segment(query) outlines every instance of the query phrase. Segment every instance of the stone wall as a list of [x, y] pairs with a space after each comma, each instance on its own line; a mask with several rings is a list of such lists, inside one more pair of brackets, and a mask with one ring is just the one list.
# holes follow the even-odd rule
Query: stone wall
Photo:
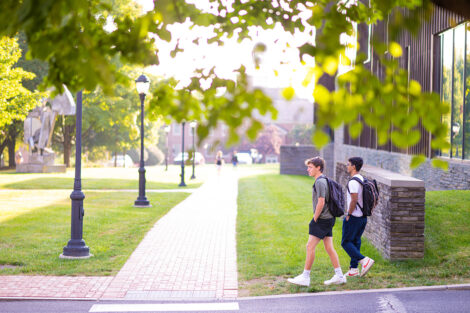
[[343, 140], [343, 127], [339, 127], [335, 132], [335, 163], [340, 162], [345, 162], [349, 157], [358, 156], [363, 158], [365, 164], [371, 165], [408, 176], [411, 176], [424, 181], [426, 190], [453, 190], [455, 189], [466, 190], [470, 189], [470, 160], [459, 160], [443, 158], [443, 160], [448, 161], [449, 167], [448, 171], [444, 171], [433, 167], [429, 159], [423, 164], [415, 170], [411, 170], [409, 166], [412, 156], [400, 153], [391, 152], [342, 144]]
[[[368, 221], [365, 233], [365, 237], [381, 252], [384, 257], [391, 260], [412, 259], [424, 258], [424, 246], [425, 190], [423, 181], [379, 168], [366, 165], [360, 173], [369, 179], [376, 179], [380, 193], [379, 205], [374, 210], [372, 216], [368, 217]], [[342, 186], [346, 186], [349, 176], [346, 170], [346, 166], [344, 162], [338, 162], [336, 165], [336, 179]]]
[[318, 150], [312, 145], [301, 145], [297, 146], [293, 145], [282, 145], [280, 151], [280, 174], [297, 175], [308, 175], [306, 169], [304, 162], [306, 159], [314, 157], [319, 155]]
[[333, 177], [334, 173], [334, 144], [329, 144], [319, 151], [312, 145], [302, 145], [298, 146], [292, 145], [282, 145], [280, 152], [280, 174], [301, 175], [307, 175], [306, 167], [304, 163], [305, 160], [316, 156], [320, 156], [324, 159], [326, 164], [324, 172], [328, 177]]

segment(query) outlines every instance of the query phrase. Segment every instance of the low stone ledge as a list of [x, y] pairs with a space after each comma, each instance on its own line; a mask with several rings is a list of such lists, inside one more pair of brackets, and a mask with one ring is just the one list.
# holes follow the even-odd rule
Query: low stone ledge
[[[378, 205], [374, 210], [373, 215], [368, 218], [368, 223], [364, 235], [382, 254], [386, 258], [391, 260], [414, 259], [424, 258], [425, 198], [425, 186], [424, 181], [411, 177], [406, 176], [379, 168], [371, 166], [364, 166], [360, 173], [365, 177], [376, 180], [380, 191], [380, 197]], [[349, 179], [345, 164], [341, 163], [336, 163], [336, 179], [343, 187], [344, 192], [346, 193], [346, 185]]]

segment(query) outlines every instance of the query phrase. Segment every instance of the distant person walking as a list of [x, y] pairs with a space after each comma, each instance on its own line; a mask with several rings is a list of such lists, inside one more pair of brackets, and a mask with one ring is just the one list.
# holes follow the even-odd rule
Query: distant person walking
[[310, 273], [315, 257], [315, 250], [318, 243], [323, 240], [325, 249], [329, 256], [335, 271], [334, 276], [329, 280], [324, 281], [324, 285], [339, 284], [346, 283], [346, 278], [343, 274], [340, 266], [338, 256], [333, 245], [333, 235], [332, 230], [335, 223], [335, 219], [325, 204], [329, 199], [329, 192], [328, 183], [323, 173], [325, 163], [323, 159], [319, 157], [306, 160], [308, 175], [315, 178], [313, 193], [313, 211], [314, 215], [309, 225], [309, 236], [306, 248], [306, 259], [303, 273], [293, 278], [287, 279], [291, 283], [303, 286], [310, 286]]
[[222, 166], [224, 162], [223, 158], [223, 154], [222, 151], [219, 150], [216, 155], [216, 162], [217, 172], [220, 173], [221, 171]]
[[[351, 178], [348, 183], [347, 188], [347, 208], [348, 212], [343, 221], [342, 234], [342, 241], [341, 245], [351, 258], [349, 271], [346, 274], [347, 277], [362, 276], [366, 275], [374, 263], [374, 260], [361, 254], [360, 250], [361, 246], [361, 238], [367, 223], [367, 216], [364, 216], [361, 209], [363, 206], [363, 188], [360, 182], [364, 182], [364, 178], [359, 172], [363, 165], [363, 159], [359, 157], [353, 157], [348, 160], [347, 166], [347, 170]], [[362, 270], [359, 274], [358, 266], [359, 262], [362, 266]]]
[[238, 163], [237, 151], [235, 150], [233, 153], [231, 161], [233, 166], [236, 167]]

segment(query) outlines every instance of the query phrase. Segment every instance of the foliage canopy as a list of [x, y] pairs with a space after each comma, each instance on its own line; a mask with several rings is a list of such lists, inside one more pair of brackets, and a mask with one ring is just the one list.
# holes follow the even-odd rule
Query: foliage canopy
[[[154, 9], [137, 17], [125, 12], [113, 16], [114, 30], [106, 28], [113, 9], [112, 2], [103, 0], [73, 1], [64, 0], [16, 1], [8, 0], [0, 3], [0, 35], [12, 36], [19, 31], [24, 31], [28, 39], [30, 57], [48, 61], [49, 70], [45, 83], [60, 88], [63, 82], [73, 90], [83, 89], [93, 90], [98, 86], [110, 94], [114, 84], [127, 81], [110, 60], [116, 56], [126, 63], [148, 65], [158, 63], [158, 48], [154, 39], [169, 41], [174, 36], [169, 30], [170, 24], [188, 22], [193, 26], [205, 27], [214, 33], [208, 42], [224, 45], [224, 38], [236, 37], [240, 40], [250, 37], [250, 27], [260, 27], [266, 29], [279, 25], [287, 32], [294, 34], [306, 32], [314, 39], [300, 47], [301, 57], [312, 56], [315, 61], [305, 82], [316, 81], [314, 96], [318, 106], [318, 122], [313, 139], [319, 147], [327, 143], [329, 137], [321, 130], [325, 126], [337, 127], [343, 123], [349, 125], [352, 135], [359, 135], [363, 127], [356, 118], [362, 115], [366, 124], [377, 130], [379, 143], [390, 141], [398, 147], [412, 146], [421, 138], [416, 128], [419, 122], [432, 134], [432, 149], [443, 149], [449, 145], [445, 138], [447, 127], [441, 123], [441, 116], [448, 111], [448, 104], [441, 103], [438, 96], [422, 91], [418, 81], [408, 81], [406, 72], [397, 65], [402, 51], [396, 40], [403, 29], [416, 33], [424, 19], [431, 13], [433, 7], [429, 0], [371, 0], [368, 6], [359, 1], [301, 0], [243, 1], [207, 0], [188, 3], [183, 0], [157, 0]], [[253, 110], [277, 115], [270, 101], [260, 90], [247, 88], [246, 69], [240, 66], [237, 81], [217, 77], [214, 71], [196, 71], [189, 85], [177, 87], [177, 81], [164, 81], [154, 90], [150, 106], [150, 115], [155, 118], [161, 115], [177, 120], [199, 120], [198, 137], [202, 141], [220, 120], [229, 126], [229, 143], [238, 139], [237, 131], [245, 121], [249, 123], [248, 137], [255, 138], [262, 125], [250, 116]], [[386, 44], [378, 38], [371, 40], [374, 50], [384, 68], [385, 77], [377, 78], [361, 65], [366, 55], [358, 54], [353, 69], [338, 78], [338, 90], [331, 92], [322, 85], [320, 77], [336, 76], [339, 66], [350, 65], [354, 61], [347, 58], [346, 49], [357, 47], [356, 40], [348, 44], [341, 40], [343, 34], [355, 36], [355, 24], [374, 24], [388, 17], [389, 40]], [[177, 43], [172, 54], [185, 52]], [[417, 166], [423, 158], [417, 156], [412, 164]], [[292, 97], [292, 88], [283, 93]]]

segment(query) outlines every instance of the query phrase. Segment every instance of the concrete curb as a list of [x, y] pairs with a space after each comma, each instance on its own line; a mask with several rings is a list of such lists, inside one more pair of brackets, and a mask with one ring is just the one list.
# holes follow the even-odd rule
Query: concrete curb
[[63, 298], [45, 297], [0, 297], [0, 300], [8, 300], [10, 301], [15, 300], [22, 301], [26, 300], [28, 301], [39, 300], [44, 301], [42, 300], [59, 301], [100, 301], [100, 299], [96, 298]]
[[[434, 291], [457, 290], [470, 290], [470, 284], [457, 284], [455, 285], [420, 286], [416, 287], [388, 288], [380, 289], [355, 290], [335, 291], [331, 291], [315, 293], [308, 293], [286, 294], [265, 296], [245, 297], [221, 299], [222, 298], [201, 298], [197, 299], [193, 298], [172, 298], [153, 300], [154, 301], [161, 301], [165, 302], [169, 301], [173, 302], [186, 301], [203, 301], [207, 302], [218, 301], [244, 301], [255, 300], [288, 298], [303, 297], [312, 297], [336, 295], [355, 294], [378, 293], [400, 292], [409, 291]], [[152, 301], [147, 299], [140, 300], [138, 299], [110, 298], [65, 298], [43, 297], [0, 297], [0, 300], [42, 300], [65, 301], [143, 301]]]
[[470, 284], [458, 284], [454, 285], [446, 285], [428, 286], [408, 287], [396, 288], [374, 289], [361, 290], [331, 291], [315, 293], [307, 293], [287, 294], [266, 296], [250, 297], [242, 297], [236, 299], [240, 301], [251, 300], [271, 299], [282, 298], [305, 297], [327, 296], [334, 295], [354, 294], [377, 293], [399, 292], [402, 291], [433, 291], [456, 290], [470, 290]]

